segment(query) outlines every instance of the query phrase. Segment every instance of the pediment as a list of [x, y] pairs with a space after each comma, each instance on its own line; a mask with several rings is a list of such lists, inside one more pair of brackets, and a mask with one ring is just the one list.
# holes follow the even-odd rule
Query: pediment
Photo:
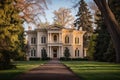
[[53, 26], [49, 29], [55, 29], [60, 30], [58, 29], [63, 29], [65, 27], [59, 26]]

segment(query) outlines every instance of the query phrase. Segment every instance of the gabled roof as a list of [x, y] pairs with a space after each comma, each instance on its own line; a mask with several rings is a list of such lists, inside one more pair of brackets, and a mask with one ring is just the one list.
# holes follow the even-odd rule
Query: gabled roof
[[54, 26], [50, 26], [49, 29], [65, 29], [65, 28], [61, 26], [56, 25]]

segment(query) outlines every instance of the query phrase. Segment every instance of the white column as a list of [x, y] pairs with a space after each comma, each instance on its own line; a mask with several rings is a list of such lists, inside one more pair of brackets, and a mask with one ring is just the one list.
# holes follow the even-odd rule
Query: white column
[[63, 52], [63, 45], [61, 48], [61, 57], [64, 57]]
[[49, 46], [47, 46], [47, 55], [49, 58]]
[[60, 33], [60, 42], [62, 42], [62, 33]]
[[50, 41], [49, 43], [51, 43], [52, 39], [51, 41], [51, 32], [50, 35], [50, 39], [49, 37]]
[[39, 50], [39, 32], [37, 32], [36, 40], [37, 38], [36, 42], [37, 46], [36, 51], [36, 57], [40, 57]]
[[50, 58], [52, 58], [51, 49], [51, 45], [50, 48]]
[[49, 42], [49, 32], [48, 34], [48, 44]]
[[60, 50], [58, 46], [58, 51], [57, 56], [59, 59], [59, 56], [60, 52], [59, 54]]
[[60, 58], [61, 57], [60, 46], [59, 47], [59, 53], [58, 57]]
[[61, 46], [60, 47], [60, 57], [62, 57]]

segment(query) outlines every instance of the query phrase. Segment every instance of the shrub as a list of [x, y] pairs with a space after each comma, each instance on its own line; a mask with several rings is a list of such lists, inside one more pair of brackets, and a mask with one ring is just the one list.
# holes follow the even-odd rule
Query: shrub
[[61, 57], [60, 60], [65, 61], [71, 61], [69, 60], [76, 61], [88, 61], [88, 59], [86, 58], [69, 58]]
[[29, 58], [30, 61], [36, 61], [40, 60], [40, 58]]

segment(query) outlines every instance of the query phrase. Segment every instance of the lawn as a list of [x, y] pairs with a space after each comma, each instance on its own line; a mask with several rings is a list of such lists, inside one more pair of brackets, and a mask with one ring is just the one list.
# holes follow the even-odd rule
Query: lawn
[[0, 80], [13, 80], [14, 77], [29, 70], [33, 68], [37, 67], [45, 63], [45, 61], [18, 61], [13, 63], [17, 65], [16, 67], [18, 67], [16, 69], [6, 70], [0, 70]]
[[73, 69], [71, 70], [81, 78], [79, 79], [86, 80], [120, 80], [120, 64], [109, 63], [105, 62], [98, 62], [84, 61], [64, 61], [63, 63], [69, 67], [71, 68], [69, 69]]

